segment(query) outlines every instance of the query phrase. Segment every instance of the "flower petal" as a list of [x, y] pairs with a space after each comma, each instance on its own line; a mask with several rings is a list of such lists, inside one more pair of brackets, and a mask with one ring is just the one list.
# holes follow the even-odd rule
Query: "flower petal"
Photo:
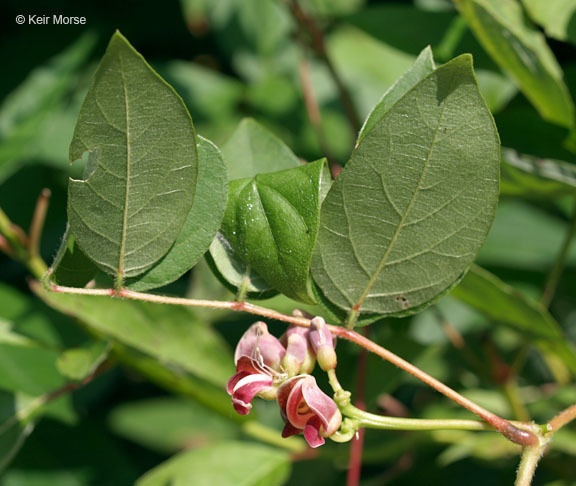
[[[252, 407], [251, 403], [250, 403], [257, 394], [270, 388], [274, 379], [268, 375], [253, 374], [249, 374], [235, 381], [232, 390], [232, 400], [234, 408], [240, 415], [247, 415]], [[236, 375], [238, 375], [245, 372], [241, 372]], [[231, 381], [235, 378], [233, 377], [230, 381]]]
[[341, 413], [333, 399], [328, 396], [318, 387], [314, 378], [309, 379], [302, 382], [301, 390], [303, 398], [310, 409], [320, 420], [322, 424], [322, 434], [325, 436], [331, 436], [340, 426], [342, 418]]
[[236, 365], [243, 355], [256, 360], [259, 354], [265, 364], [277, 370], [285, 353], [285, 348], [276, 337], [270, 334], [265, 323], [261, 321], [252, 325], [244, 334], [238, 343], [235, 351], [234, 360]]
[[320, 433], [320, 429], [322, 425], [321, 421], [318, 417], [314, 417], [310, 420], [309, 420], [304, 429], [304, 436], [306, 440], [310, 447], [315, 448], [321, 446], [326, 442]]

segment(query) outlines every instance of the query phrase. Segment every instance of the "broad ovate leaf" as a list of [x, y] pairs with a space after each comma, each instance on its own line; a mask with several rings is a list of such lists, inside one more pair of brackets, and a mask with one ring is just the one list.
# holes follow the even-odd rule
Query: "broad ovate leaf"
[[358, 138], [358, 143], [361, 142], [365, 135], [386, 113], [394, 104], [425, 77], [430, 74], [435, 70], [435, 65], [431, 48], [428, 45], [420, 54], [408, 71], [401, 76], [384, 94], [380, 100], [370, 112], [361, 129]]
[[193, 203], [197, 176], [197, 161], [196, 138], [191, 118], [182, 100], [168, 84], [158, 76], [120, 33], [115, 33], [95, 73], [81, 110], [70, 149], [70, 161], [88, 158], [84, 180], [69, 180], [68, 216], [72, 233], [83, 252], [101, 268], [121, 282], [124, 278], [137, 276], [147, 270], [168, 252], [178, 235]]
[[231, 248], [246, 265], [260, 276], [273, 288], [296, 300], [313, 304], [310, 275], [310, 263], [317, 236], [321, 204], [330, 182], [330, 176], [325, 159], [302, 166], [274, 173], [260, 174], [252, 178], [236, 180], [230, 183], [228, 203], [221, 231], [220, 244]]
[[198, 180], [193, 205], [177, 238], [167, 254], [155, 265], [141, 276], [127, 281], [127, 287], [134, 290], [146, 290], [166, 285], [176, 280], [195, 265], [208, 249], [221, 224], [225, 208], [227, 196], [227, 182], [226, 167], [220, 150], [211, 142], [198, 136]]
[[483, 243], [493, 220], [498, 195], [499, 141], [493, 119], [481, 96], [473, 73], [471, 56], [463, 55], [442, 66], [421, 81], [392, 107], [362, 139], [324, 201], [317, 245], [312, 264], [313, 277], [323, 296], [336, 306], [348, 312], [396, 315], [414, 312], [431, 302], [452, 287], [469, 267]]

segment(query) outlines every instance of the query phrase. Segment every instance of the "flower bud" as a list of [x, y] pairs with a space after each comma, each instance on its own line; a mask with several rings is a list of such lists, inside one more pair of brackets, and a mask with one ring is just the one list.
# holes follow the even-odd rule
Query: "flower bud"
[[286, 353], [282, 362], [283, 369], [290, 376], [294, 376], [300, 374], [307, 374], [313, 371], [315, 364], [315, 356], [308, 339], [309, 333], [309, 329], [299, 326], [291, 325], [280, 339], [281, 343], [286, 347]]
[[322, 369], [322, 370], [327, 371], [336, 367], [337, 363], [337, 356], [335, 352], [335, 339], [330, 332], [323, 318], [319, 317], [315, 317], [311, 322], [310, 326], [309, 339], [313, 349], [314, 349], [318, 363]]
[[284, 347], [276, 337], [270, 334], [265, 323], [260, 321], [252, 325], [244, 334], [238, 343], [235, 351], [234, 360], [236, 364], [243, 355], [257, 360], [261, 357], [264, 364], [278, 371], [281, 361], [284, 356], [286, 351]]

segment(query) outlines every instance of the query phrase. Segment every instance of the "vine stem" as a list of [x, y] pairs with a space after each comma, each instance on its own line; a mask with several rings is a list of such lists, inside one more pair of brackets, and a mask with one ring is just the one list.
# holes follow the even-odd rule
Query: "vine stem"
[[[379, 356], [412, 375], [468, 410], [474, 413], [511, 441], [526, 446], [533, 446], [538, 443], [538, 439], [531, 431], [518, 427], [480, 406], [400, 357], [356, 332], [339, 326], [327, 325], [331, 333], [336, 336], [354, 343]], [[43, 280], [46, 287], [51, 291], [72, 294], [110, 296], [156, 303], [177, 305], [193, 307], [203, 307], [217, 309], [227, 309], [235, 311], [241, 311], [305, 327], [310, 327], [310, 320], [303, 317], [296, 317], [283, 314], [270, 309], [245, 302], [217, 301], [191, 299], [163, 296], [132, 291], [125, 289], [92, 289], [67, 287], [55, 285], [49, 280], [50, 276], [48, 272]]]
[[536, 445], [524, 447], [521, 458], [520, 464], [517, 471], [515, 486], [531, 486], [535, 471], [539, 461], [543, 455], [549, 441], [548, 439], [542, 438]]
[[558, 414], [548, 423], [550, 430], [555, 432], [572, 421], [576, 419], [576, 403]]
[[572, 241], [576, 235], [576, 197], [574, 199], [571, 218], [569, 227], [560, 250], [556, 258], [554, 265], [549, 274], [544, 287], [540, 301], [544, 307], [548, 307], [553, 299], [556, 290], [568, 258], [568, 254]]
[[311, 40], [311, 47], [322, 60], [326, 66], [336, 86], [347, 118], [354, 138], [356, 138], [361, 126], [359, 118], [350, 93], [335, 67], [326, 49], [323, 32], [317, 25], [315, 21], [311, 16], [307, 15], [296, 0], [288, 0], [288, 2], [291, 12], [301, 31], [307, 32]]

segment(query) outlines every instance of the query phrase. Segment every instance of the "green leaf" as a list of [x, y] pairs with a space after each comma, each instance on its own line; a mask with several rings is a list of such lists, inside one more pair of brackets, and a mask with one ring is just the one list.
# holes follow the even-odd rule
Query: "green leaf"
[[291, 467], [288, 453], [266, 446], [245, 442], [230, 442], [183, 452], [150, 471], [138, 480], [137, 486], [179, 486], [200, 485], [237, 486], [264, 486], [268, 485], [281, 486], [288, 479]]
[[[282, 141], [253, 119], [247, 118], [240, 123], [237, 129], [222, 149], [228, 168], [228, 174], [229, 180], [256, 176], [260, 174], [279, 171], [301, 166], [300, 161]], [[209, 263], [216, 276], [228, 287], [233, 291], [242, 288], [251, 298], [266, 298], [275, 294], [273, 287], [247, 262], [243, 260], [238, 248], [234, 248], [223, 234], [219, 232], [210, 247]]]
[[94, 341], [83, 347], [70, 349], [63, 352], [59, 357], [56, 364], [58, 369], [62, 375], [75, 381], [81, 381], [94, 374], [97, 369], [107, 358], [110, 350], [110, 346], [107, 342], [101, 341]]
[[130, 402], [121, 404], [114, 409], [109, 417], [109, 423], [113, 432], [127, 438], [152, 450], [165, 454], [174, 453], [197, 444], [204, 446], [214, 442], [237, 437], [240, 433], [237, 425], [193, 401], [177, 397], [163, 397]]
[[529, 15], [534, 22], [542, 26], [548, 36], [563, 41], [567, 41], [576, 42], [576, 28], [574, 24], [574, 16], [576, 13], [576, 0], [521, 0]]
[[51, 268], [52, 274], [51, 278], [59, 285], [75, 287], [84, 287], [89, 281], [93, 279], [98, 269], [94, 264], [82, 251], [76, 243], [74, 237], [71, 232], [69, 226], [67, 226], [61, 245], [52, 264]]
[[292, 169], [266, 174], [260, 174], [252, 178], [233, 181], [230, 185], [229, 199], [221, 231], [222, 237], [243, 261], [275, 289], [296, 300], [310, 303], [314, 302], [309, 274], [310, 263], [318, 231], [320, 206], [330, 182], [330, 176], [325, 159]]
[[327, 299], [344, 310], [394, 315], [415, 312], [450, 289], [471, 264], [485, 239], [493, 219], [498, 192], [499, 143], [493, 120], [478, 90], [469, 55], [463, 55], [446, 64], [427, 77], [396, 103], [364, 138], [332, 187], [322, 207], [320, 233], [312, 264], [313, 277]]
[[544, 198], [568, 195], [576, 196], [576, 166], [566, 162], [548, 159], [544, 159], [528, 155], [518, 154], [515, 150], [503, 149], [502, 154], [501, 194], [528, 197], [540, 197]]
[[243, 120], [228, 141], [221, 149], [228, 167], [228, 179], [232, 180], [255, 176], [262, 173], [274, 172], [300, 166], [300, 161], [281, 140], [253, 119], [248, 118]]
[[226, 204], [227, 190], [226, 167], [219, 149], [211, 142], [199, 136], [198, 155], [199, 159], [198, 168], [198, 180], [193, 204], [182, 229], [175, 242], [168, 252], [158, 263], [145, 273], [136, 279], [128, 280], [125, 285], [130, 289], [142, 291], [166, 285], [174, 281], [195, 265], [202, 256], [208, 249], [221, 224]]
[[79, 318], [96, 331], [107, 337], [121, 342], [155, 358], [166, 366], [177, 366], [213, 384], [220, 386], [225, 385], [234, 372], [233, 362], [230, 352], [220, 337], [209, 327], [198, 321], [188, 309], [163, 305], [93, 296], [52, 293], [36, 288], [37, 294], [47, 303], [56, 309]]
[[414, 63], [384, 94], [380, 100], [374, 107], [365, 121], [360, 131], [358, 138], [358, 143], [360, 143], [364, 137], [390, 109], [390, 108], [415, 86], [435, 70], [435, 66], [431, 48], [428, 45], [420, 54]]
[[569, 128], [573, 126], [574, 108], [568, 89], [564, 83], [562, 71], [541, 33], [527, 21], [517, 0], [456, 0], [456, 4], [479, 41], [500, 67], [513, 78], [544, 119]]
[[540, 348], [557, 356], [569, 367], [572, 373], [576, 373], [576, 350], [567, 340], [558, 324], [545, 308], [519, 291], [508, 285], [489, 272], [477, 266], [473, 266], [461, 283], [452, 291], [452, 295], [478, 310], [493, 320], [510, 326], [536, 342]]
[[172, 88], [156, 74], [121, 34], [115, 33], [95, 74], [80, 113], [70, 150], [70, 160], [74, 161], [89, 153], [84, 180], [69, 180], [68, 215], [71, 229], [79, 246], [100, 268], [117, 278], [119, 284], [127, 277], [134, 277], [144, 272], [165, 255], [178, 235], [193, 202], [197, 175], [197, 157], [195, 132], [189, 115], [182, 101]]

